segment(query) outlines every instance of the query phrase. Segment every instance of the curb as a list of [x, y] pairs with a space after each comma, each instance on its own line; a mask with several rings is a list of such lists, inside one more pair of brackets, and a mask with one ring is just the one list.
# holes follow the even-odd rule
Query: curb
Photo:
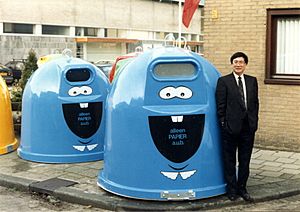
[[[170, 211], [172, 210], [179, 211], [211, 209], [227, 206], [232, 206], [246, 203], [240, 198], [236, 201], [232, 202], [227, 199], [225, 195], [211, 198], [191, 201], [176, 201], [172, 202], [166, 201], [160, 201], [138, 200], [122, 197], [105, 192], [101, 193], [90, 193], [74, 188], [66, 187], [62, 187], [55, 190], [52, 194], [55, 197], [63, 201], [84, 205], [90, 205], [94, 207], [115, 211], [122, 210], [132, 210], [155, 211]], [[262, 185], [250, 186], [248, 189], [254, 199], [255, 203], [277, 199], [300, 194], [300, 179], [296, 179], [292, 180], [289, 180], [271, 183], [267, 183]], [[14, 188], [21, 191], [30, 192], [30, 185], [39, 181], [30, 180], [18, 177], [9, 176], [9, 175], [0, 174], [0, 186]]]

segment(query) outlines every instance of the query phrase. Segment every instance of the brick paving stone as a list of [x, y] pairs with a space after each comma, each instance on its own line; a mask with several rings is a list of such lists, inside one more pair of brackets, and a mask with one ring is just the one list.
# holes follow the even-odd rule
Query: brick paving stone
[[64, 179], [70, 180], [73, 181], [80, 183], [80, 182], [86, 180], [82, 178], [84, 177], [83, 176], [73, 173], [65, 173], [64, 175]]
[[293, 152], [280, 151], [275, 153], [271, 156], [281, 157], [285, 157], [288, 158], [294, 154]]
[[45, 175], [38, 175], [35, 173], [30, 172], [26, 171], [28, 172], [22, 172], [16, 173], [12, 176], [23, 178], [30, 180], [41, 181], [46, 180], [50, 178], [52, 177], [47, 174], [48, 175], [43, 174]]
[[251, 178], [250, 177], [247, 183], [247, 186], [252, 186], [261, 185], [262, 183], [266, 183], [264, 182], [263, 182], [259, 180], [259, 181], [254, 179], [253, 177], [253, 179]]
[[269, 183], [279, 182], [285, 180], [277, 177], [266, 177], [261, 180], [261, 181]]
[[261, 150], [259, 151], [263, 154], [261, 155], [269, 155], [269, 156], [274, 154], [275, 152], [271, 150]]
[[52, 166], [51, 167], [57, 170], [65, 170], [72, 166], [72, 164], [48, 164]]
[[47, 172], [36, 171], [38, 170], [30, 170], [31, 173], [39, 174], [41, 175], [45, 175], [45, 173], [47, 173], [46, 174], [48, 177], [49, 178], [59, 177], [64, 175], [66, 173], [61, 170], [52, 170]]
[[250, 169], [258, 169], [264, 166], [263, 164], [252, 164], [254, 163], [250, 164]]
[[272, 171], [264, 171], [260, 173], [261, 176], [270, 177], [279, 177], [284, 173]]
[[257, 160], [270, 161], [275, 161], [279, 159], [278, 157], [275, 157], [271, 155], [262, 155], [256, 159], [259, 159]]
[[100, 170], [102, 168], [103, 168], [104, 163], [102, 162], [104, 161], [96, 161], [98, 162], [93, 162], [86, 164], [83, 165], [86, 167], [87, 167]]
[[250, 175], [255, 175], [253, 176], [258, 175], [262, 172], [264, 171], [260, 169], [251, 169], [250, 171]]
[[40, 167], [36, 167], [32, 168], [32, 166], [29, 171], [28, 169], [28, 171], [34, 172], [38, 174], [40, 173], [41, 174], [46, 174], [47, 172], [47, 175], [52, 174], [53, 170], [51, 167], [47, 166], [38, 166]]
[[16, 163], [15, 160], [5, 158], [5, 155], [2, 155], [1, 157], [0, 155], [1, 159], [3, 157], [3, 160], [0, 160], [0, 165], [1, 167], [5, 166], [9, 166], [11, 164], [15, 164]]
[[280, 178], [286, 179], [290, 179], [296, 175], [285, 173], [281, 175]]
[[97, 180], [97, 178], [92, 178], [94, 179], [90, 179], [86, 181], [86, 183], [91, 185], [95, 185], [95, 184]]
[[300, 153], [294, 153], [294, 154], [290, 156], [290, 158], [297, 159], [299, 159], [300, 161]]
[[296, 160], [297, 159], [285, 158], [279, 158], [275, 161], [278, 162], [290, 164], [295, 162]]
[[12, 173], [12, 169], [11, 166], [1, 166], [1, 163], [0, 165], [1, 169], [0, 167], [0, 173], [5, 174], [11, 174]]
[[251, 159], [250, 164], [261, 164], [265, 161], [264, 160], [256, 159]]
[[254, 159], [262, 155], [262, 152], [258, 151], [254, 152], [252, 152], [251, 158]]
[[[252, 177], [252, 178], [260, 180], [266, 177], [260, 174], [258, 174]], [[261, 173], [263, 172], [262, 170]]]
[[283, 163], [274, 162], [270, 161], [267, 161], [263, 163], [263, 165], [268, 166], [270, 166], [279, 167], [283, 165]]
[[75, 166], [70, 167], [65, 170], [67, 172], [75, 173], [77, 174], [84, 175], [87, 170], [90, 170], [86, 167], [79, 166], [75, 165], [77, 166], [73, 165]]
[[280, 167], [268, 166], [264, 166], [260, 168], [263, 170], [268, 171], [270, 171], [277, 172], [282, 170], [284, 168]]
[[300, 175], [295, 175], [290, 179], [300, 179]]
[[283, 164], [282, 167], [288, 169], [297, 169], [295, 170], [300, 169], [300, 165], [294, 164]]
[[95, 169], [91, 169], [87, 170], [84, 174], [84, 176], [95, 178], [97, 178], [99, 171]]
[[290, 169], [285, 169], [285, 168], [280, 171], [280, 172], [288, 174], [296, 175], [300, 174], [300, 170]]
[[298, 159], [293, 163], [299, 165], [300, 165], [300, 159]]

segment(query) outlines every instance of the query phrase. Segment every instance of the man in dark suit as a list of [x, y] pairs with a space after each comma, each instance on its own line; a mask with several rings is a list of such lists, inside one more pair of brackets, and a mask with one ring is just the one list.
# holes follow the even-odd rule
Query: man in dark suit
[[[249, 167], [254, 141], [255, 133], [258, 126], [258, 115], [259, 107], [257, 78], [244, 74], [248, 61], [247, 55], [241, 52], [236, 52], [231, 56], [230, 60], [233, 72], [225, 76], [219, 78], [217, 85], [216, 92], [217, 113], [221, 128], [223, 142], [222, 145], [223, 150], [224, 170], [225, 179], [227, 184], [227, 196], [232, 201], [236, 200], [240, 195], [245, 201], [253, 201], [246, 188], [246, 184], [249, 176]], [[236, 151], [238, 151], [238, 176], [236, 176]]]

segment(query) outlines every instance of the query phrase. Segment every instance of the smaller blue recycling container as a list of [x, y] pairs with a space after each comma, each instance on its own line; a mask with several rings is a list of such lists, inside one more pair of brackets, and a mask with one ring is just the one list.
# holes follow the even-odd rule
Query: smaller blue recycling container
[[225, 183], [223, 173], [220, 132], [217, 119], [215, 96], [216, 83], [221, 74], [210, 63], [198, 54], [177, 47], [162, 47], [147, 51], [136, 58], [123, 68], [121, 73], [116, 77], [107, 99], [106, 112], [106, 132], [104, 146], [104, 168], [98, 174], [98, 185], [103, 189], [118, 195], [145, 200], [190, 200], [211, 197], [225, 193]]
[[66, 163], [85, 162], [99, 160], [103, 160], [103, 150], [105, 123], [104, 107], [109, 89], [109, 82], [105, 75], [95, 66], [81, 59], [65, 56], [47, 63], [37, 69], [27, 83], [23, 94], [22, 111], [21, 141], [17, 152], [20, 157], [26, 160], [50, 163]]

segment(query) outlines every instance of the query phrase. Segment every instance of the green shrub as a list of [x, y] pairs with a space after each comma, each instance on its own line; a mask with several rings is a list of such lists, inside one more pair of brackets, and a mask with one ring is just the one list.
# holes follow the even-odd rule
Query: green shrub
[[11, 101], [14, 102], [21, 102], [24, 89], [28, 80], [37, 68], [38, 68], [37, 63], [37, 59], [35, 51], [31, 49], [28, 54], [28, 56], [26, 60], [25, 59], [24, 70], [23, 69], [22, 74], [21, 78], [19, 82], [14, 84], [11, 93]]
[[25, 87], [28, 80], [34, 72], [34, 71], [38, 69], [37, 63], [37, 59], [35, 51], [31, 49], [25, 63], [25, 67], [22, 73], [21, 79], [20, 82], [20, 86], [22, 90], [23, 91]]

